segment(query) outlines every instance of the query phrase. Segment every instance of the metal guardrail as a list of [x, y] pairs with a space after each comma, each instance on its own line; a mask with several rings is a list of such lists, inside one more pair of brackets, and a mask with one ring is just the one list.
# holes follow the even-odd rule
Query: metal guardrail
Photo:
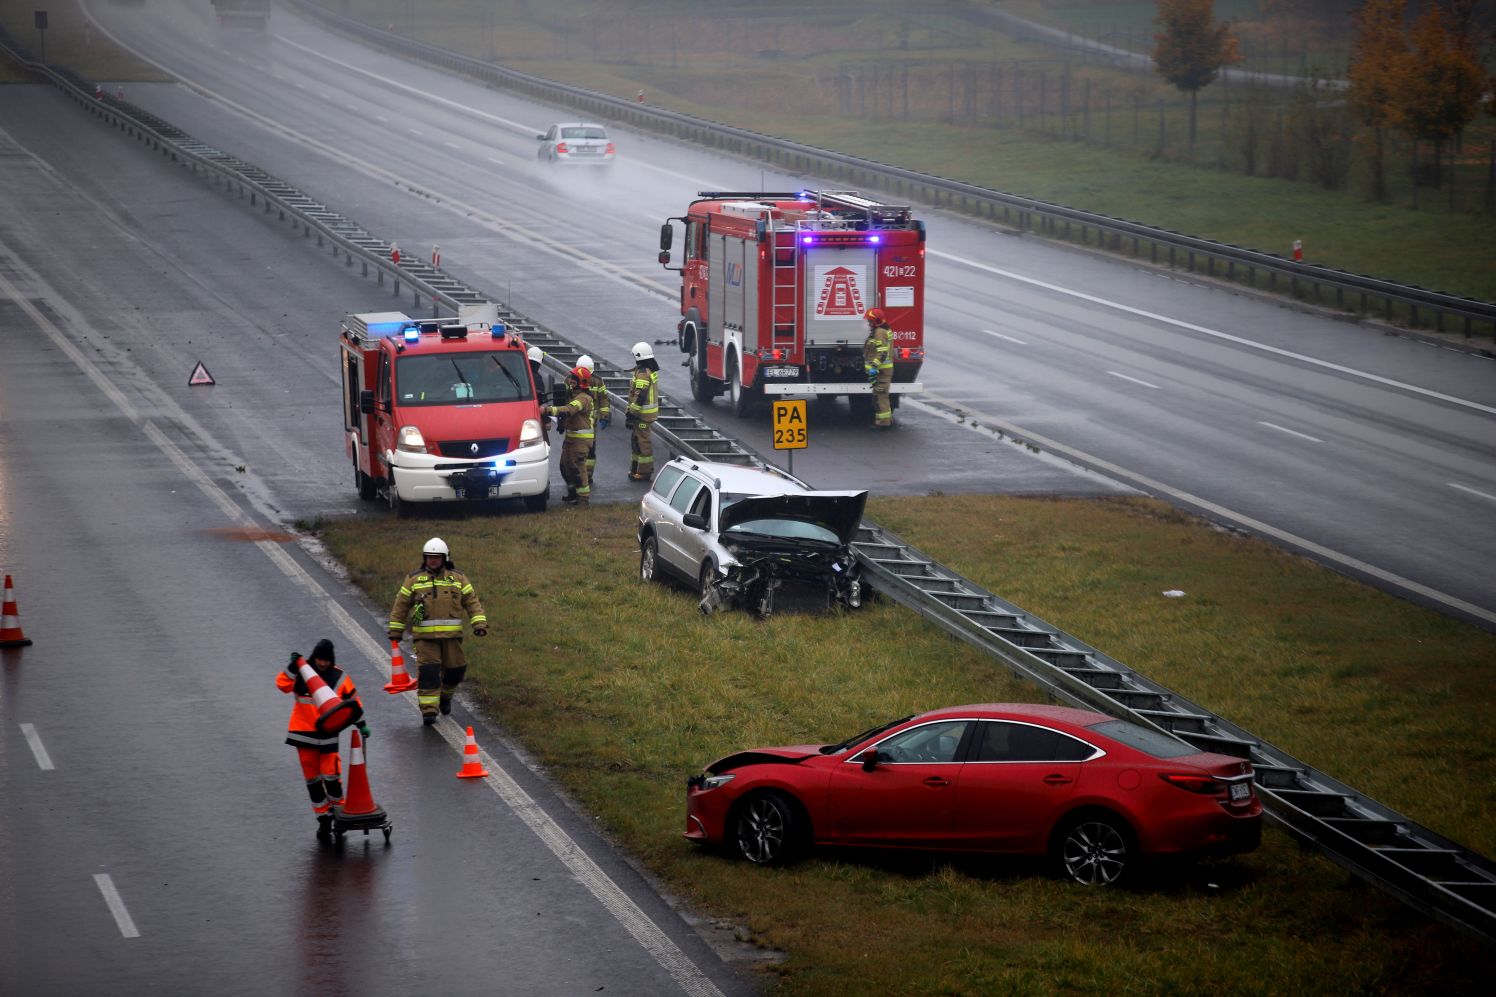
[[[942, 566], [871, 521], [863, 521], [852, 546], [875, 589], [1008, 665], [1016, 675], [1035, 681], [1057, 700], [1169, 731], [1200, 748], [1252, 760], [1268, 819], [1348, 870], [1420, 910], [1487, 939], [1496, 939], [1496, 863], [1423, 827], [1211, 713]], [[75, 74], [39, 66], [0, 27], [0, 48], [52, 81], [77, 103], [173, 159], [248, 197], [250, 206], [273, 210], [347, 259], [394, 281], [397, 296], [402, 279], [437, 308], [487, 301], [486, 295], [425, 264], [389, 260], [389, 244], [256, 167], [199, 142], [163, 120], [125, 102], [113, 101]], [[662, 396], [656, 431], [673, 451], [698, 459], [763, 466], [766, 462], [747, 446], [719, 432]], [[500, 317], [529, 342], [542, 347], [553, 370], [569, 369], [583, 350], [573, 342], [511, 310], [500, 308]], [[614, 365], [596, 364], [613, 397], [621, 401], [629, 374]]]
[[282, 0], [306, 14], [368, 42], [525, 95], [730, 153], [759, 159], [790, 172], [812, 173], [855, 186], [888, 190], [901, 199], [917, 200], [1054, 238], [1060, 238], [1199, 274], [1277, 293], [1344, 311], [1373, 315], [1379, 310], [1386, 320], [1418, 325], [1427, 313], [1433, 327], [1444, 332], [1447, 321], [1468, 338], [1482, 331], [1496, 339], [1496, 303], [1290, 260], [1279, 256], [1007, 193], [823, 149], [537, 77], [376, 28], [306, 0]]

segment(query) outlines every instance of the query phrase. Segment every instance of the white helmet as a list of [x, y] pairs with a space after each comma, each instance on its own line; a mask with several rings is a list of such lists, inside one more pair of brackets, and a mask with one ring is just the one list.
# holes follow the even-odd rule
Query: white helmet
[[648, 343], [642, 341], [635, 344], [632, 348], [632, 354], [635, 361], [641, 361], [654, 358], [654, 354], [652, 348]]
[[427, 541], [423, 549], [423, 555], [439, 554], [445, 557], [449, 555], [448, 545], [444, 541], [437, 537], [433, 537]]
[[593, 359], [588, 355], [582, 355], [576, 360], [575, 367], [580, 368], [584, 368], [590, 373], [595, 369]]
[[539, 363], [543, 360], [544, 352], [537, 346], [530, 346], [527, 351], [527, 358], [530, 362]]

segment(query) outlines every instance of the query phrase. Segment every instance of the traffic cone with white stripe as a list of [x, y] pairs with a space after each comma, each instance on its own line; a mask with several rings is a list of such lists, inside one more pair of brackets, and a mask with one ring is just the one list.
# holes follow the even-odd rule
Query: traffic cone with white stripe
[[473, 727], [469, 726], [466, 730], [466, 740], [464, 748], [464, 766], [457, 774], [457, 778], [478, 778], [487, 777], [489, 773], [481, 762], [474, 734]]
[[18, 647], [31, 645], [32, 641], [25, 637], [19, 622], [17, 605], [15, 599], [12, 577], [8, 573], [4, 578], [3, 608], [0, 608], [0, 647]]
[[390, 682], [383, 687], [385, 692], [394, 695], [418, 688], [418, 682], [407, 671], [399, 643], [391, 640], [391, 675]]
[[351, 737], [347, 783], [344, 802], [334, 805], [333, 812], [338, 821], [366, 821], [383, 820], [385, 813], [373, 800], [366, 771], [366, 758], [363, 739], [359, 730], [355, 729]]
[[345, 699], [336, 694], [318, 674], [305, 658], [298, 656], [297, 663], [298, 671], [311, 696], [318, 711], [318, 717], [315, 723], [316, 731], [325, 736], [334, 735], [361, 719], [363, 712], [361, 705], [354, 699]]

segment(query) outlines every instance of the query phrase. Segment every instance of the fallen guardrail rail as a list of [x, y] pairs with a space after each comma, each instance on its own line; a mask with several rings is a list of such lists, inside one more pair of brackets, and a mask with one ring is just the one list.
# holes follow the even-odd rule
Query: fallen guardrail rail
[[755, 158], [791, 172], [812, 173], [859, 187], [884, 189], [903, 199], [916, 200], [1048, 237], [1070, 241], [1162, 265], [1347, 312], [1446, 331], [1446, 324], [1470, 339], [1482, 332], [1496, 340], [1496, 303], [1357, 274], [1016, 195], [827, 150], [537, 77], [376, 28], [307, 0], [283, 0], [291, 6], [339, 30], [376, 45], [524, 95], [736, 155]]
[[[1423, 827], [1303, 763], [947, 569], [871, 521], [863, 521], [852, 545], [874, 589], [1001, 661], [1058, 700], [1168, 731], [1201, 748], [1251, 760], [1269, 820], [1358, 876], [1428, 914], [1487, 939], [1496, 939], [1496, 863]], [[86, 109], [180, 163], [248, 198], [251, 207], [278, 211], [308, 238], [314, 232], [351, 266], [354, 260], [393, 280], [397, 297], [402, 279], [435, 310], [488, 301], [488, 296], [429, 265], [391, 260], [390, 245], [259, 168], [207, 146], [145, 110], [103, 95], [101, 89], [72, 73], [39, 66], [0, 27], [0, 48], [50, 80]], [[696, 459], [766, 466], [763, 457], [662, 396], [656, 432], [672, 451]], [[544, 349], [549, 368], [560, 372], [573, 367], [582, 347], [501, 305], [500, 318], [527, 341]], [[620, 403], [630, 374], [601, 361], [594, 368]]]

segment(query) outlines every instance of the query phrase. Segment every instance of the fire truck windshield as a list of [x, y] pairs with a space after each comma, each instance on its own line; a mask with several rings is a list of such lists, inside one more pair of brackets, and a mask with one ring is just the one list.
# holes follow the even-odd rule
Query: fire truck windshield
[[425, 406], [506, 402], [533, 398], [525, 355], [517, 350], [400, 357], [397, 363], [395, 393], [398, 403], [407, 406]]

